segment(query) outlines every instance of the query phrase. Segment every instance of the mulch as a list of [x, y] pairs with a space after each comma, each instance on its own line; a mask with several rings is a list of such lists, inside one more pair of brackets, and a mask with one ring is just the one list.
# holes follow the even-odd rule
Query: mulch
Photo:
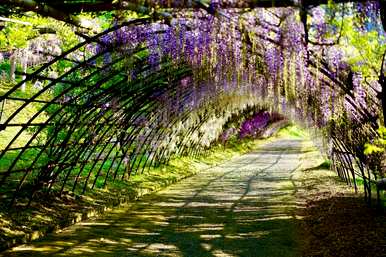
[[386, 257], [386, 211], [381, 212], [374, 207], [370, 207], [365, 203], [362, 195], [355, 194], [320, 192], [322, 193], [312, 195], [312, 199], [307, 200], [305, 208], [300, 211], [300, 215], [304, 217], [301, 223], [301, 228], [302, 238], [305, 238], [302, 251], [304, 257], [367, 257]]

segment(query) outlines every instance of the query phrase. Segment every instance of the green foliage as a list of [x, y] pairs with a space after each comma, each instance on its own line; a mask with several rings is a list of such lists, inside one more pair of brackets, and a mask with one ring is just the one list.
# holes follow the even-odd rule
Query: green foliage
[[79, 39], [76, 35], [73, 29], [69, 26], [67, 24], [55, 21], [56, 22], [51, 23], [50, 27], [51, 26], [55, 26], [56, 34], [61, 41], [62, 43], [61, 49], [65, 51], [79, 43]]
[[345, 18], [342, 34], [343, 38], [339, 47], [345, 51], [347, 60], [354, 72], [360, 72], [365, 77], [371, 77], [378, 76], [382, 60], [382, 56], [386, 50], [385, 37], [384, 35], [375, 30], [371, 30], [365, 31], [358, 28], [354, 18], [350, 16]]
[[[386, 41], [385, 34], [380, 31], [378, 25], [368, 17], [363, 17], [358, 13], [354, 4], [336, 4], [331, 1], [327, 5], [320, 7], [319, 14], [314, 17], [310, 14], [309, 25], [309, 35], [311, 40], [320, 43], [326, 42], [334, 45], [328, 49], [343, 50], [345, 61], [349, 64], [352, 71], [360, 73], [364, 78], [378, 79], [383, 54], [386, 52]], [[322, 27], [320, 30], [314, 29]], [[323, 25], [319, 24], [323, 22]]]
[[36, 36], [36, 32], [31, 25], [26, 25], [15, 23], [6, 23], [6, 25], [0, 32], [0, 49], [4, 51], [9, 51], [13, 49], [20, 48], [24, 48], [27, 46], [28, 38]]
[[365, 147], [364, 154], [367, 155], [369, 155], [375, 153], [379, 153], [384, 152], [384, 149], [375, 145], [367, 143], [366, 142]]
[[378, 129], [378, 131], [379, 137], [375, 139], [373, 143], [366, 143], [365, 146], [364, 154], [367, 155], [375, 154], [384, 152], [386, 148], [386, 127], [382, 126]]
[[16, 16], [11, 16], [10, 19], [15, 22], [6, 22], [4, 28], [0, 32], [0, 50], [7, 51], [18, 49], [26, 48], [28, 45], [28, 41], [37, 37], [41, 36], [40, 29], [46, 29], [46, 31], [54, 31], [63, 44], [61, 48], [65, 49], [79, 42], [79, 41], [72, 28], [68, 25], [63, 22], [57, 21], [51, 18], [45, 18], [40, 16], [33, 13], [26, 13], [26, 15], [20, 17]]

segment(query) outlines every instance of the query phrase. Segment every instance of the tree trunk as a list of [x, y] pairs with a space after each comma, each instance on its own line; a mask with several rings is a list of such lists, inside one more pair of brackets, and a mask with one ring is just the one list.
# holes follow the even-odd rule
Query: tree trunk
[[[27, 53], [24, 57], [23, 55], [22, 65], [23, 73], [26, 74], [27, 72], [27, 64], [28, 56]], [[26, 82], [24, 82], [23, 83], [21, 87], [22, 92], [25, 92], [26, 88]], [[23, 81], [26, 79], [26, 75], [23, 75], [22, 78]]]
[[9, 62], [10, 60], [10, 70], [9, 77], [11, 81], [14, 81], [15, 79], [16, 63], [16, 51], [12, 51], [10, 57]]

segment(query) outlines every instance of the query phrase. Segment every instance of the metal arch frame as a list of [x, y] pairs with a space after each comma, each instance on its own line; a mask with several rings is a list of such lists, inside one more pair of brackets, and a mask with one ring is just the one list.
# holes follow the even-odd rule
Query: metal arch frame
[[[56, 135], [57, 135], [62, 127], [57, 127], [58, 130], [52, 136], [46, 143], [44, 147], [42, 148], [40, 152], [31, 165], [30, 170], [40, 156], [44, 151], [46, 149], [50, 146], [51, 140], [54, 140]], [[57, 116], [56, 115], [56, 114], [60, 114], [63, 109], [67, 107], [67, 105], [63, 105], [62, 107], [55, 112], [55, 115], [53, 115], [49, 118], [52, 119]], [[35, 136], [39, 134], [44, 128], [45, 127], [41, 127], [33, 136], [29, 142], [28, 142], [27, 146], [31, 143]], [[59, 121], [66, 116], [64, 115], [62, 116], [61, 116]], [[67, 121], [70, 121], [68, 120], [66, 120], [62, 122], [64, 123], [62, 124], [66, 124]], [[67, 118], [69, 119], [73, 119], [73, 117], [71, 116]], [[20, 156], [22, 155], [22, 151], [19, 155]], [[80, 95], [76, 98], [80, 97], [82, 96]], [[90, 112], [90, 114], [93, 114], [93, 112]], [[5, 179], [5, 176], [3, 176], [3, 179]], [[10, 169], [9, 172], [12, 172]], [[71, 100], [75, 100], [75, 98]], [[7, 174], [6, 174], [4, 175], [9, 175]], [[74, 124], [76, 124], [75, 122]], [[85, 125], [87, 125], [86, 123]], [[63, 146], [62, 144], [61, 146]]]
[[[8, 145], [0, 154], [0, 158], [2, 158], [7, 151], [9, 151], [9, 146], [13, 144], [14, 142], [23, 131], [24, 130], [26, 126], [23, 126], [23, 129], [19, 131], [19, 132]], [[28, 148], [28, 147], [32, 142], [35, 137], [39, 134], [44, 127], [42, 125], [38, 131], [34, 133], [34, 134], [29, 141], [23, 148], [21, 153], [19, 153], [20, 157], [24, 150]], [[44, 111], [51, 105], [47, 104], [36, 113], [27, 123], [28, 124]], [[60, 109], [59, 109], [47, 120], [49, 121], [53, 119], [58, 113], [68, 106], [70, 106], [70, 103], [65, 103], [67, 104], [62, 104]], [[64, 95], [66, 93], [72, 89], [73, 88], [67, 88], [69, 89], [63, 91], [60, 95], [54, 98], [54, 101], [58, 99]], [[2, 174], [4, 179], [0, 182], [2, 183], [5, 178], [10, 174], [8, 173], [4, 173], [6, 174]], [[16, 163], [18, 159], [15, 159], [14, 163], [13, 163], [10, 168], [11, 170]], [[74, 85], [74, 87], [78, 87], [78, 85]], [[75, 98], [71, 100], [75, 100], [77, 98]], [[48, 141], [46, 145], [49, 143]], [[108, 67], [108, 65], [105, 66]], [[62, 118], [64, 117], [63, 115]]]
[[[64, 104], [61, 104], [60, 107], [55, 112], [50, 119], [45, 122], [49, 124], [48, 122], [54, 118], [54, 117], [57, 118], [56, 114], [60, 114], [60, 112], [64, 109], [69, 106], [78, 99], [80, 99], [83, 95], [88, 93], [88, 90], [84, 90], [81, 94], [75, 96], [77, 97], [74, 97], [69, 101]], [[54, 135], [51, 135], [50, 140], [47, 141], [46, 146], [42, 148], [40, 153], [43, 153], [44, 149], [48, 148], [51, 144], [51, 140], [54, 140], [56, 135], [58, 134], [61, 128], [60, 127], [55, 130]], [[59, 119], [59, 125], [68, 123], [69, 120], [74, 120], [73, 116], [66, 117], [65, 115], [61, 115]], [[73, 83], [73, 87], [68, 88], [63, 92], [56, 97], [55, 100], [58, 99], [66, 93], [71, 91], [72, 89], [77, 87], [77, 85]], [[92, 111], [94, 110], [92, 109], [88, 109], [90, 110], [87, 110], [88, 115], [92, 115], [96, 113]], [[67, 145], [67, 141], [66, 143], [62, 142], [57, 149], [59, 150], [65, 145]], [[95, 72], [93, 73], [88, 75], [88, 77], [84, 78], [80, 81], [85, 81], [88, 79], [86, 78], [92, 77]], [[80, 123], [73, 122], [69, 123], [75, 128]], [[35, 135], [37, 135], [42, 131], [42, 127], [41, 126], [39, 130], [35, 132]], [[47, 102], [45, 107], [42, 109], [48, 108], [49, 105], [50, 107], [50, 102]], [[65, 74], [64, 74], [60, 77], [66, 77], [69, 73], [70, 75], [72, 71]], [[64, 182], [65, 184], [67, 179], [70, 172], [68, 172], [65, 179], [64, 178]], [[96, 142], [95, 146], [94, 144], [94, 150], [96, 146], [100, 146], [100, 142]], [[106, 91], [104, 91], [99, 93], [103, 96], [106, 94]], [[39, 156], [38, 156], [32, 164], [32, 167], [35, 163], [37, 159], [38, 161]], [[59, 156], [59, 158], [63, 156], [61, 154], [59, 151], [59, 154], [53, 154]], [[128, 99], [127, 102], [131, 103], [133, 99]], [[59, 161], [58, 160], [54, 160], [50, 162], [56, 163]], [[109, 73], [109, 76], [113, 77], [115, 74]], [[98, 176], [99, 175], [97, 175], [94, 181], [93, 185], [95, 185], [95, 182]], [[98, 108], [95, 104], [92, 108], [97, 109]], [[97, 115], [94, 115], [94, 119], [98, 119]], [[105, 162], [110, 154], [107, 154], [107, 156], [104, 161]], [[67, 136], [68, 137], [72, 136], [70, 132]], [[106, 67], [102, 67], [98, 70], [102, 70]], [[102, 140], [104, 136], [101, 136], [99, 140]], [[114, 148], [116, 144], [114, 144], [111, 149], [113, 149]], [[87, 123], [83, 123], [83, 126], [87, 125]], [[24, 153], [19, 153], [19, 157], [20, 156]], [[80, 159], [81, 154], [77, 155]], [[61, 192], [63, 189], [64, 185], [63, 183], [62, 187]], [[31, 120], [30, 118], [30, 123], [34, 118], [34, 116]], [[29, 143], [31, 143], [33, 139], [34, 138], [32, 138]], [[106, 76], [102, 79], [106, 80]], [[97, 157], [97, 161], [101, 158]], [[3, 175], [3, 179], [7, 178]], [[40, 110], [40, 112], [38, 113], [40, 113], [44, 110]], [[97, 81], [98, 84], [101, 81]], [[95, 93], [93, 97], [96, 97]], [[113, 114], [111, 114], [111, 117], [113, 117]], [[111, 166], [108, 171], [109, 172], [111, 168]], [[106, 175], [105, 182], [107, 178], [107, 176]], [[6, 152], [7, 149], [3, 151]], [[94, 166], [95, 164], [97, 162], [94, 162]], [[82, 106], [80, 105], [75, 105], [78, 106]], [[34, 193], [32, 192], [31, 196]], [[74, 166], [70, 166], [70, 168], [72, 167]], [[90, 171], [89, 176], [91, 172], [92, 171]], [[86, 60], [89, 61], [90, 59]], [[59, 164], [62, 165], [63, 163]], [[13, 163], [12, 168], [14, 165]], [[11, 170], [8, 171], [12, 172]], [[70, 154], [69, 151], [68, 154]], [[56, 174], [59, 175], [59, 173]], [[140, 95], [139, 98], [141, 97]], [[110, 127], [112, 126], [111, 124]], [[106, 132], [108, 131], [107, 129]], [[108, 145], [107, 143], [106, 146]], [[72, 165], [74, 164], [73, 162]], [[12, 202], [14, 201], [13, 199]]]
[[[17, 111], [12, 114], [3, 125], [3, 126], [7, 127], [12, 119], [31, 102], [36, 100], [37, 97], [50, 88], [63, 78], [68, 76], [74, 72], [76, 72], [79, 67], [84, 66], [88, 62], [109, 51], [108, 50], [97, 55], [96, 55], [84, 62], [83, 62], [81, 66], [76, 66], [69, 71], [63, 74], [58, 78], [50, 83], [29, 99], [21, 99], [26, 102], [19, 107]], [[48, 108], [53, 104], [57, 104], [56, 100], [80, 85], [71, 82], [72, 86], [61, 92], [58, 96], [54, 98], [54, 101], [49, 102], [45, 101], [46, 105], [37, 112], [27, 123], [23, 124], [22, 129], [18, 132], [5, 149], [3, 149], [1, 154], [2, 156], [7, 152], [16, 149], [11, 149], [10, 147], [14, 142], [29, 125], [31, 125], [33, 120], [47, 108]], [[24, 152], [45, 126], [41, 126], [33, 135], [25, 146], [17, 149], [22, 149], [18, 154], [17, 158], [14, 159], [7, 172], [1, 174], [2, 176], [2, 183], [14, 171], [13, 169], [17, 162]], [[60, 104], [60, 106], [51, 117], [47, 120], [45, 125], [50, 125], [48, 122], [54, 118], [58, 118], [56, 114], [60, 114], [60, 112], [69, 106], [78, 99], [79, 99], [89, 90], [87, 90], [78, 95], [65, 104]], [[25, 169], [26, 173], [18, 187], [20, 187], [29, 171], [39, 158], [46, 148], [50, 147], [51, 140], [54, 140], [61, 128], [57, 128], [55, 132], [46, 143], [45, 146], [41, 149], [40, 153], [31, 164], [29, 169]], [[45, 65], [37, 71], [34, 74], [38, 73], [68, 53], [64, 53], [56, 59]], [[74, 120], [73, 116], [66, 117], [63, 114], [58, 120], [68, 124], [69, 119]], [[2, 99], [7, 99], [8, 96], [18, 88], [21, 83], [20, 83], [6, 93], [8, 94], [2, 96]], [[85, 45], [89, 40], [68, 51], [70, 52], [73, 50]], [[97, 70], [81, 80], [80, 82], [85, 81], [93, 75]], [[67, 145], [68, 138], [67, 140], [59, 145], [58, 149], [63, 148], [64, 145]], [[28, 76], [26, 80], [33, 78], [33, 73], [32, 75]], [[67, 138], [71, 137], [71, 133], [68, 133]], [[73, 126], [78, 124], [74, 122], [71, 122]], [[108, 31], [101, 34], [100, 36], [108, 33]], [[93, 112], [89, 110], [89, 114], [94, 114]], [[102, 92], [101, 95], [106, 94], [106, 92]], [[118, 26], [115, 28], [122, 27], [123, 26]], [[99, 70], [103, 70], [106, 66]], [[111, 72], [108, 76], [112, 76]], [[101, 81], [97, 81], [99, 84]], [[61, 154], [59, 150], [59, 156]], [[106, 79], [106, 77], [102, 79]]]
[[[49, 106], [53, 103], [58, 103], [54, 101], [52, 102], [45, 102], [48, 104], [42, 108], [39, 112], [30, 119], [26, 124], [30, 124], [32, 120], [33, 120], [40, 114]], [[79, 87], [79, 84], [72, 83], [73, 86], [65, 90], [60, 94], [52, 100], [56, 100], [63, 96], [63, 95], [76, 87]], [[14, 114], [9, 117], [7, 121], [3, 124], [1, 125], [6, 126], [7, 126], [10, 120], [11, 120], [16, 116], [18, 112], [23, 109], [27, 105], [22, 105]], [[31, 98], [35, 98], [39, 95], [44, 91], [48, 90], [52, 85], [52, 83], [51, 83], [42, 90], [40, 91], [34, 96]], [[67, 76], [77, 69], [79, 66], [72, 69], [61, 76], [61, 77], [65, 77]], [[108, 52], [109, 51], [105, 51], [98, 54], [87, 60], [88, 61], [92, 60], [102, 55], [103, 54]], [[81, 82], [86, 80], [91, 77], [98, 72], [98, 70], [79, 81], [77, 82]], [[10, 150], [9, 147], [14, 141], [14, 140], [9, 143], [9, 144], [3, 151], [2, 149], [2, 154], [7, 151]], [[61, 102], [62, 109], [73, 104], [69, 102], [63, 105]], [[8, 94], [13, 90], [19, 86], [17, 84], [14, 88], [7, 92]], [[110, 66], [111, 64], [111, 63], [100, 69], [102, 70]], [[31, 102], [31, 99], [22, 99], [25, 101]], [[22, 131], [15, 136], [15, 139], [20, 135]], [[5, 94], [1, 97], [7, 99]], [[81, 97], [81, 95], [78, 95], [77, 98]], [[58, 78], [55, 82], [59, 80], [61, 78]], [[87, 63], [86, 62], [82, 63], [87, 65]], [[74, 101], [76, 98], [75, 98], [70, 101]], [[0, 155], [0, 158], [4, 156]], [[18, 83], [21, 84], [23, 83]]]
[[[130, 156], [130, 158], [131, 160], [134, 155], [133, 163], [135, 163], [136, 159], [138, 155], [133, 152]], [[134, 168], [133, 165], [130, 165], [131, 169], [132, 167], [131, 171], [134, 170], [138, 170], [139, 168], [140, 162], [138, 162], [137, 168]], [[145, 143], [150, 136], [155, 130], [152, 130], [144, 141], [143, 143]], [[175, 119], [179, 119], [177, 115]], [[161, 131], [156, 131], [157, 133], [162, 134], [158, 132], [160, 132]], [[146, 150], [148, 149], [144, 149], [144, 152], [148, 151]], [[145, 167], [146, 161], [145, 164], [144, 163], [143, 168]], [[172, 120], [172, 123], [169, 124], [174, 124]], [[183, 74], [181, 75], [185, 75], [187, 74]], [[151, 140], [153, 139], [151, 138], [150, 138]]]
[[[102, 135], [102, 138], [101, 136], [98, 142], [96, 142], [95, 147], [99, 145], [100, 145], [100, 141], [102, 141], [104, 139]], [[110, 155], [108, 153], [107, 156], [103, 161], [102, 165], [107, 161], [107, 157]], [[113, 146], [110, 148], [113, 149], [115, 147], [118, 142], [119, 141], [115, 142]], [[100, 155], [97, 155], [99, 156], [95, 159], [99, 160]], [[112, 125], [111, 123], [109, 128], [113, 127], [113, 123]], [[104, 147], [107, 147], [108, 145], [108, 143], [106, 143]], [[127, 99], [127, 101], [131, 101], [133, 99]], [[93, 167], [95, 166], [96, 162], [94, 162]], [[95, 185], [95, 181], [96, 181], [95, 179], [93, 185]], [[99, 174], [100, 170], [96, 173]], [[107, 133], [108, 130], [107, 129], [105, 133]], [[112, 113], [111, 118], [113, 115]], [[102, 150], [101, 154], [103, 152]], [[105, 93], [107, 92], [102, 92]], [[90, 173], [89, 175], [91, 175]], [[81, 173], [81, 170], [80, 171]], [[108, 171], [109, 173], [109, 170]], [[98, 178], [98, 175], [97, 176]], [[85, 188], [84, 189], [85, 191]]]
[[[94, 181], [92, 188], [94, 188], [95, 183], [98, 176], [99, 176], [100, 168], [97, 173], [97, 175]], [[152, 136], [153, 131], [154, 131], [156, 130], [152, 130], [151, 133], [150, 132], [148, 136], [149, 138], [151, 134]], [[136, 169], [134, 170], [138, 170], [139, 169], [140, 161]], [[145, 139], [144, 141], [144, 145], [146, 143], [147, 139]], [[146, 150], [145, 148], [143, 152], [146, 152], [147, 148]], [[136, 157], [140, 155], [142, 155], [140, 154], [138, 155], [136, 155]], [[106, 160], [105, 158], [105, 160], [104, 163]]]
[[[82, 193], [87, 189], [91, 175], [95, 175], [91, 188], [94, 188], [103, 166], [110, 159], [111, 163], [107, 170], [103, 183], [105, 186], [116, 159], [120, 159], [114, 173], [114, 180], [117, 176], [124, 157], [127, 155], [137, 136], [143, 130], [139, 125], [126, 134], [122, 142], [112, 140], [116, 132], [129, 130], [132, 125], [114, 122], [114, 111], [104, 116], [97, 104], [99, 100], [112, 101], [119, 91], [120, 86], [126, 84], [127, 74], [120, 77], [122, 70], [109, 70], [110, 67], [126, 59], [124, 54], [121, 58], [114, 58], [112, 62], [100, 67], [90, 64], [91, 61], [117, 50], [108, 46], [102, 51], [82, 62], [78, 62], [65, 57], [90, 43], [96, 43], [103, 46], [100, 38], [125, 26], [141, 25], [150, 19], [142, 19], [119, 25], [93, 37], [84, 37], [85, 41], [67, 51], [41, 67], [33, 73], [28, 75], [26, 80], [16, 85], [0, 97], [0, 101], [8, 100], [25, 101], [6, 121], [0, 125], [0, 130], [7, 127], [21, 125], [21, 129], [0, 153], [0, 159], [8, 152], [16, 150], [10, 147], [23, 132], [32, 126], [39, 126], [25, 146], [20, 148], [20, 151], [6, 172], [0, 173], [1, 179], [0, 186], [3, 186], [7, 178], [14, 172], [14, 168], [27, 149], [32, 149], [33, 140], [49, 126], [56, 125], [54, 132], [45, 144], [28, 168], [23, 169], [25, 173], [18, 185], [11, 201], [12, 206], [27, 176], [36, 168], [40, 169], [40, 173], [37, 177], [37, 183], [44, 182], [42, 178], [46, 175], [53, 181], [48, 188], [49, 192], [55, 183], [63, 182], [60, 190], [62, 194], [73, 170], [80, 164], [79, 171], [76, 175], [73, 186], [74, 192], [81, 175], [87, 164], [91, 163], [91, 167], [84, 182]], [[161, 87], [151, 87], [156, 83], [158, 78], [157, 74], [163, 74], [160, 70], [152, 71], [152, 66], [145, 66], [139, 71], [145, 73], [145, 77], [142, 82], [134, 84], [131, 93], [136, 92], [132, 97], [125, 97], [118, 108], [127, 113], [120, 115], [125, 122], [136, 122], [143, 114], [151, 116], [153, 107], [166, 107], [150, 98], [154, 91], [146, 91], [142, 86], [147, 84], [152, 89], [160, 89]], [[144, 157], [150, 148], [152, 142], [156, 138], [155, 143], [163, 135], [168, 135], [168, 129], [177, 122], [189, 117], [191, 110], [179, 116], [174, 112], [168, 127], [159, 129], [153, 128], [147, 135], [139, 152], [131, 152], [130, 157], [130, 164], [128, 172], [129, 177], [133, 171], [139, 171], [143, 160], [142, 173], [150, 159], [149, 167], [151, 166], [156, 156], [167, 163], [173, 154], [161, 150], [160, 154]], [[25, 82], [37, 77], [44, 78], [39, 74], [59, 60], [66, 60], [78, 64], [54, 79], [46, 78], [49, 83], [42, 89], [28, 99], [17, 99], [11, 95]], [[93, 144], [87, 145], [83, 143], [74, 144], [74, 148], [69, 152], [67, 147], [77, 130], [81, 131], [80, 137], [88, 134], [87, 127], [90, 123], [84, 122], [77, 122], [79, 116], [84, 120], [90, 118], [92, 123], [105, 119], [95, 131], [102, 133]], [[194, 151], [198, 153], [202, 150], [199, 146], [202, 139], [202, 134], [196, 143], [192, 145], [191, 134], [202, 126], [211, 116], [203, 115], [196, 124], [188, 129], [183, 140], [179, 141], [176, 154], [181, 155]], [[9, 123], [32, 102], [38, 102], [46, 104], [24, 124], [15, 124]], [[105, 69], [109, 71], [92, 84], [87, 85], [85, 89], [64, 103], [56, 102], [62, 97], [78, 88], [83, 87], [88, 80]], [[38, 97], [59, 83], [70, 85], [50, 101], [39, 100]], [[325, 75], [332, 83], [326, 83], [332, 87], [343, 83], [330, 75], [327, 67], [315, 63], [320, 60], [311, 60], [311, 64]], [[43, 124], [32, 123], [40, 114], [53, 105], [60, 105]], [[47, 149], [52, 150], [53, 158], [46, 164], [47, 170], [42, 167], [34, 167], [40, 158]], [[64, 79], [75, 75], [83, 67], [91, 67], [91, 73], [77, 81], [68, 81]], [[54, 144], [60, 132], [69, 125], [65, 139], [58, 144]], [[368, 112], [348, 99], [349, 103], [365, 117], [370, 117]], [[92, 92], [96, 85], [101, 86], [112, 81], [113, 85], [99, 91]], [[113, 150], [123, 143], [127, 146], [121, 157], [118, 149], [112, 157]], [[69, 115], [64, 111], [69, 107], [79, 108], [75, 114]], [[173, 82], [168, 85], [171, 91], [165, 90], [173, 96], [177, 92]], [[82, 104], [75, 103], [90, 95], [93, 99]], [[40, 188], [37, 186], [32, 188], [31, 199]], [[98, 148], [102, 148], [97, 156], [92, 156]], [[64, 161], [68, 158], [73, 160], [69, 165]], [[62, 180], [55, 180], [61, 175], [65, 175]], [[140, 108], [133, 105], [141, 101]], [[101, 165], [95, 173], [94, 169], [97, 165]], [[184, 91], [183, 95], [188, 95], [189, 91]], [[174, 83], [180, 78], [176, 75]], [[132, 113], [137, 107], [140, 111]], [[115, 77], [119, 77], [118, 81], [113, 81]], [[130, 58], [135, 54], [129, 52]], [[126, 172], [125, 170], [122, 175], [122, 180]], [[107, 155], [102, 158], [102, 153]]]

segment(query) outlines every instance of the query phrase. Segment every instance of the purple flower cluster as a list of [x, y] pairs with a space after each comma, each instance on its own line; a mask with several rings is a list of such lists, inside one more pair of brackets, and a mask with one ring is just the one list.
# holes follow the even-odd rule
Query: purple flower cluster
[[264, 128], [269, 124], [271, 116], [268, 112], [264, 111], [265, 112], [260, 112], [256, 114], [251, 118], [244, 121], [241, 125], [239, 132], [239, 136], [240, 138], [253, 137], [260, 135]]
[[[234, 13], [230, 10], [221, 10], [222, 15], [213, 15], [199, 11], [192, 13], [180, 11], [166, 24], [157, 22], [125, 27], [105, 35], [100, 39], [101, 43], [97, 47], [113, 46], [121, 52], [143, 46], [147, 48], [145, 57], [152, 73], [159, 70], [161, 61], [167, 60], [178, 65], [182, 64], [191, 66], [193, 73], [190, 78], [181, 78], [180, 83], [176, 83], [175, 91], [162, 91], [152, 94], [153, 98], [163, 104], [165, 111], [176, 115], [201, 108], [204, 104], [221, 95], [230, 95], [235, 93], [246, 94], [253, 92], [252, 96], [266, 101], [268, 96], [272, 106], [289, 115], [296, 112], [297, 117], [308, 117], [309, 122], [319, 126], [325, 126], [337, 112], [345, 110], [351, 113], [350, 117], [357, 120], [361, 114], [356, 108], [370, 108], [367, 101], [371, 96], [359, 77], [355, 77], [352, 102], [357, 102], [355, 107], [338, 91], [334, 81], [342, 79], [340, 73], [347, 71], [349, 66], [345, 59], [345, 53], [338, 47], [326, 47], [306, 45], [303, 38], [305, 33], [303, 25], [297, 18], [297, 12], [282, 9], [274, 13], [263, 10], [258, 10], [245, 14]], [[315, 42], [325, 42], [325, 35], [330, 33], [333, 28], [325, 22], [330, 13], [324, 8], [312, 8], [310, 15], [314, 17], [310, 20], [309, 35]], [[243, 122], [240, 128], [239, 137], [257, 136], [274, 118], [269, 113], [261, 112]], [[129, 71], [132, 79], [143, 78], [135, 73], [135, 67]], [[104, 55], [104, 63], [111, 62], [110, 51]], [[225, 131], [222, 136], [225, 141], [229, 138], [230, 134]], [[333, 39], [327, 36], [327, 43]], [[367, 7], [366, 12], [370, 12], [371, 7]], [[307, 100], [307, 107], [303, 106]]]

